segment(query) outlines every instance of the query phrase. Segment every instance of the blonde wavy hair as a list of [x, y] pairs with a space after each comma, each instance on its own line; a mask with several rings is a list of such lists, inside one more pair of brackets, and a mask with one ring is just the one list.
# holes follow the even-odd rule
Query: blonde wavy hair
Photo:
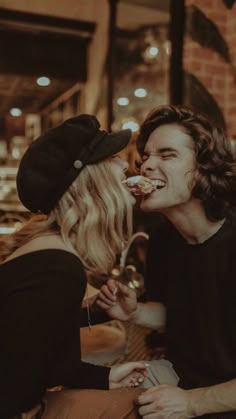
[[115, 263], [116, 257], [124, 248], [132, 234], [132, 205], [129, 194], [122, 184], [120, 179], [114, 171], [109, 160], [86, 166], [48, 216], [34, 216], [18, 231], [0, 240], [0, 261], [2, 262], [12, 253], [21, 246], [33, 238], [55, 232], [59, 233], [68, 249], [77, 254], [86, 269], [94, 273], [105, 274], [109, 273]]

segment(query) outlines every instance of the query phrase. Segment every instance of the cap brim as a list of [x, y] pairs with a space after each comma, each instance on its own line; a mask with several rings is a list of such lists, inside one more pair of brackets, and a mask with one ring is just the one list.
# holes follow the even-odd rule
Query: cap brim
[[132, 136], [132, 132], [129, 128], [125, 130], [120, 131], [113, 133], [108, 133], [102, 140], [95, 149], [94, 152], [90, 156], [88, 160], [87, 164], [92, 164], [105, 159], [117, 153], [127, 146]]

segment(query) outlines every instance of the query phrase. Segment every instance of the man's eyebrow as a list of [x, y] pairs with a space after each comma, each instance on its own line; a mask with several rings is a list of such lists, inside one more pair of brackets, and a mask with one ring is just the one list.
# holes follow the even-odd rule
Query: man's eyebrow
[[[161, 153], [172, 152], [176, 152], [178, 151], [174, 148], [170, 147], [163, 147], [161, 148], [160, 148], [156, 150], [155, 149], [155, 153], [159, 153], [163, 154]], [[153, 152], [149, 150], [145, 150], [142, 154], [144, 155], [148, 155], [149, 154]]]

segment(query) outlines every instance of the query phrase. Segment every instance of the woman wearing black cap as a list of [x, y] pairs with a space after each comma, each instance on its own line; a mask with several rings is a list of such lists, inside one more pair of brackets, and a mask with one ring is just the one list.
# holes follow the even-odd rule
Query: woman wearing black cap
[[[69, 402], [71, 410], [67, 417], [83, 419], [101, 417], [123, 418], [129, 410], [136, 389], [127, 390], [128, 405], [121, 391], [101, 392], [67, 389], [113, 389], [136, 386], [146, 374], [144, 363], [130, 363], [110, 368], [88, 364], [81, 361], [79, 325], [83, 322], [80, 309], [86, 286], [86, 277], [84, 269], [97, 273], [109, 273], [114, 263], [116, 255], [121, 252], [131, 233], [133, 199], [122, 184], [128, 166], [117, 154], [128, 144], [131, 134], [129, 130], [109, 134], [99, 129], [100, 125], [94, 116], [81, 115], [70, 119], [37, 138], [27, 150], [21, 161], [17, 177], [17, 188], [22, 203], [33, 213], [39, 213], [18, 232], [1, 240], [0, 292], [1, 298], [0, 331], [0, 395], [0, 419], [20, 418], [22, 412], [26, 412], [41, 403], [48, 389], [58, 386], [65, 388], [60, 394], [50, 393], [46, 398], [47, 409], [45, 413], [31, 414], [30, 418], [66, 418], [60, 403], [73, 397], [77, 402], [75, 411]], [[111, 410], [106, 416], [99, 416], [104, 409], [103, 398]], [[124, 412], [118, 409], [117, 401], [121, 395], [124, 402]], [[90, 324], [89, 311], [87, 320]]]

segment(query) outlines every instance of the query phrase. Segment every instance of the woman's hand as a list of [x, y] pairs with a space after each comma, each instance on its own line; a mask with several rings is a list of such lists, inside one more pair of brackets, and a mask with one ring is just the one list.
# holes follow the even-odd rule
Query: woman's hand
[[138, 387], [144, 380], [147, 375], [147, 368], [148, 364], [142, 361], [138, 362], [130, 362], [118, 365], [113, 366], [110, 371], [109, 378], [109, 389], [114, 389], [124, 387]]
[[101, 308], [106, 311], [108, 315], [112, 318], [124, 321], [130, 319], [133, 315], [137, 309], [137, 300], [135, 291], [132, 290], [126, 286], [117, 281], [110, 279], [107, 283], [102, 286], [99, 292], [96, 300], [96, 304]]

